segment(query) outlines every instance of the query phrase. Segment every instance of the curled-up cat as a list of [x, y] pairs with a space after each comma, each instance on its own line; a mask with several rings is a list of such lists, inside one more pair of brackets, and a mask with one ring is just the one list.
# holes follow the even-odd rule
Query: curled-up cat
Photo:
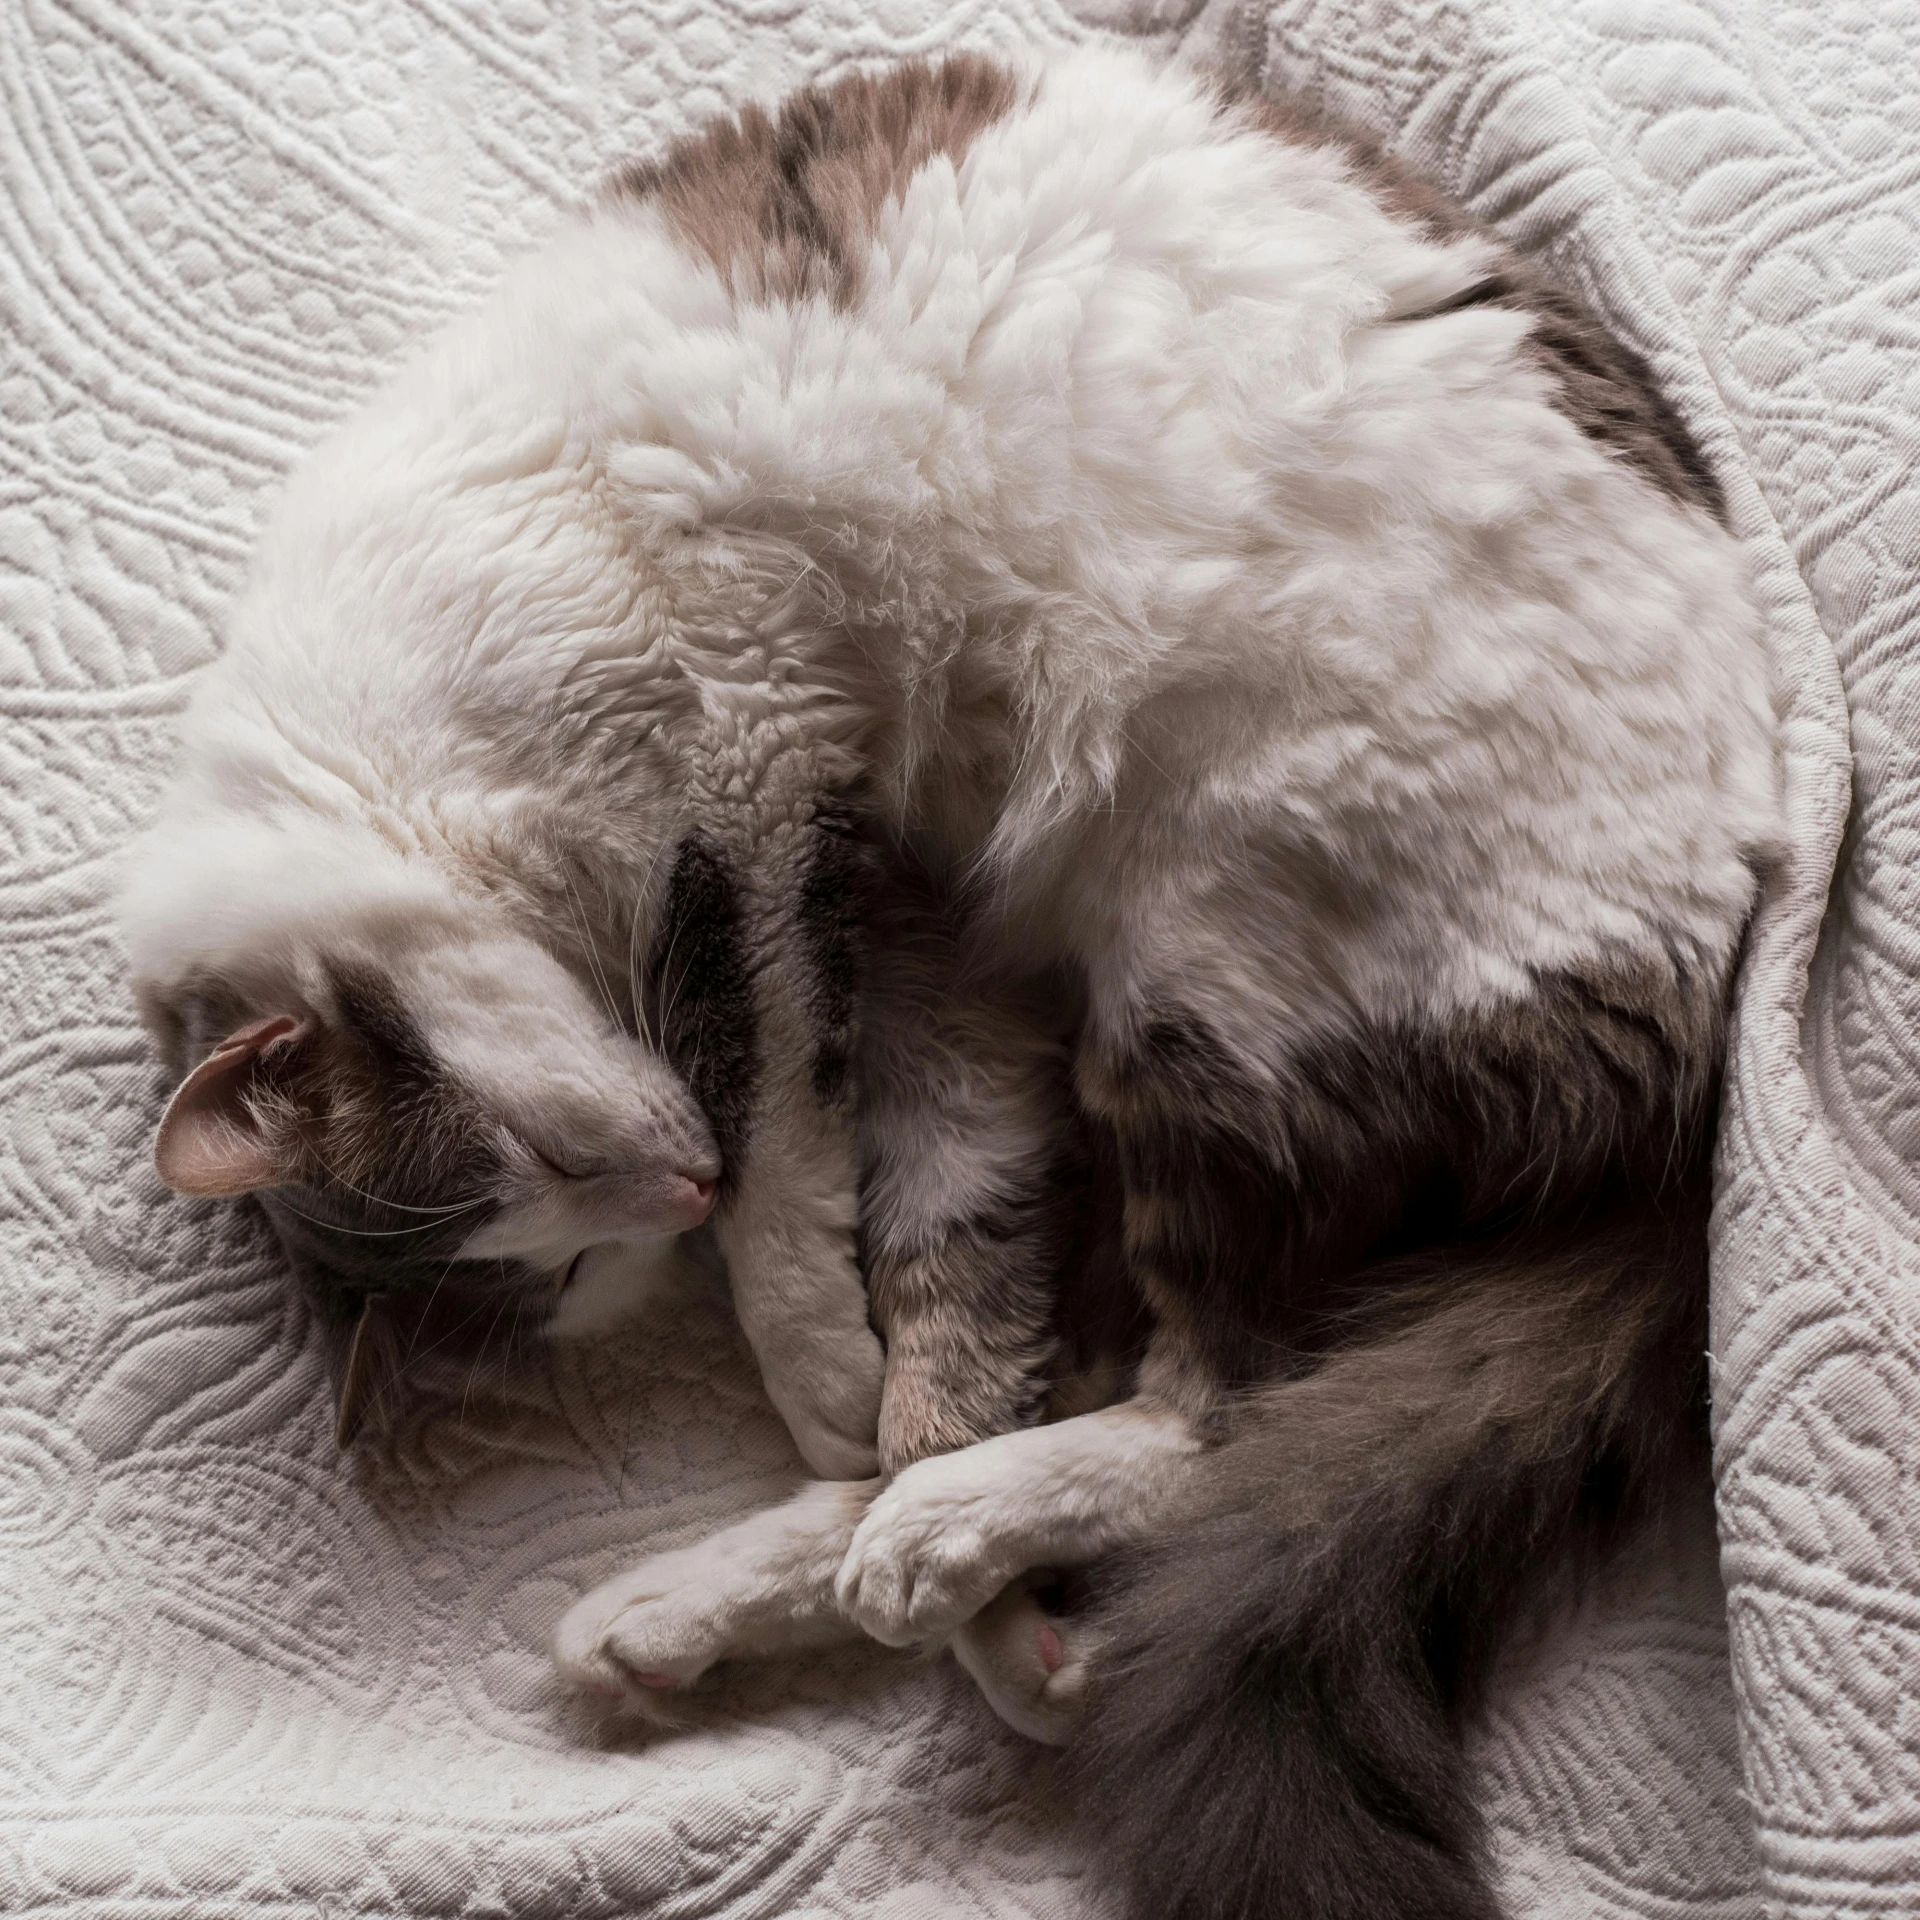
[[[1009, 1718], [1072, 1742], [1085, 1807], [1141, 1915], [1482, 1916], [1494, 1912], [1458, 1734], [1520, 1581], [1593, 1522], [1630, 1518], [1690, 1443], [1700, 1411], [1704, 1176], [1734, 957], [1782, 816], [1759, 613], [1709, 468], [1639, 361], [1492, 237], [1355, 141], [1124, 55], [1089, 51], [1029, 65], [905, 66], [725, 122], [626, 176], [310, 461], [276, 513], [125, 913], [142, 999], [191, 1072], [161, 1130], [161, 1170], [191, 1192], [258, 1190], [348, 1298], [382, 1285], [347, 1226], [417, 1230], [437, 1261], [507, 1260], [543, 1296], [589, 1247], [715, 1215], [749, 1338], [810, 1463], [851, 1478], [608, 1582], [561, 1623], [561, 1668], [589, 1686], [670, 1688], [719, 1660], [864, 1630], [893, 1643], [948, 1635]], [[1074, 1251], [1079, 1131], [1113, 1161], [1121, 1261], [1152, 1326], [1128, 1399], [1038, 1426], [1050, 1260]], [[1048, 1621], [1021, 1577], [1129, 1552], [1092, 1624]], [[869, 1281], [890, 1349], [885, 1395], [854, 1258], [862, 1167]]]

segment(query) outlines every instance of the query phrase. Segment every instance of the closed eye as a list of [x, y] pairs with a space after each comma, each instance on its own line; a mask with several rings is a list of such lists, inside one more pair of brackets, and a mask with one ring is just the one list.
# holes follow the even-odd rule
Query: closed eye
[[580, 1168], [564, 1164], [538, 1148], [531, 1148], [535, 1158], [544, 1166], [556, 1175], [566, 1180], [583, 1181], [596, 1177], [604, 1169], [594, 1168]]

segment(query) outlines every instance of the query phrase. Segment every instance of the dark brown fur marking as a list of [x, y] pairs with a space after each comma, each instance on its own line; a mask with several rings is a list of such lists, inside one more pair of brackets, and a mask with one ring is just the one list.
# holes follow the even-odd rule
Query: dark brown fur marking
[[811, 1079], [812, 1096], [824, 1107], [847, 1099], [865, 926], [876, 866], [854, 807], [843, 799], [822, 802], [810, 826], [811, 844], [797, 912], [797, 929], [811, 972], [811, 1011], [815, 1048]]
[[1630, 465], [1671, 498], [1701, 507], [1724, 526], [1727, 517], [1723, 491], [1698, 443], [1660, 388], [1646, 359], [1608, 333], [1576, 295], [1552, 282], [1532, 261], [1514, 253], [1497, 233], [1407, 169], [1369, 132], [1300, 100], [1246, 92], [1228, 86], [1228, 95], [1256, 126], [1295, 145], [1338, 148], [1355, 172], [1386, 210], [1444, 240], [1475, 236], [1490, 240], [1507, 255], [1504, 266], [1458, 297], [1397, 321], [1401, 325], [1472, 305], [1492, 305], [1530, 314], [1535, 322], [1527, 346], [1552, 380], [1557, 407], [1583, 434]]
[[616, 176], [614, 192], [658, 204], [683, 240], [707, 256], [739, 299], [757, 302], [823, 297], [844, 309], [858, 293], [860, 257], [881, 213], [919, 169], [941, 154], [958, 164], [980, 132], [1015, 103], [1016, 80], [1007, 70], [977, 55], [953, 55], [935, 64], [914, 61], [879, 75], [854, 74], [825, 87], [802, 89], [771, 114], [756, 105], [678, 143], [660, 161], [633, 165]]
[[1723, 1016], [1719, 985], [1683, 967], [1644, 965], [1612, 975], [1547, 975], [1530, 999], [1433, 1028], [1365, 1028], [1284, 1061], [1270, 1081], [1241, 1067], [1223, 1041], [1192, 1020], [1169, 1016], [1150, 1025], [1124, 1061], [1082, 1063], [1082, 1092], [1116, 1130], [1127, 1189], [1151, 1197], [1131, 1210], [1128, 1254], [1159, 1313], [1205, 1342], [1205, 1363], [1225, 1380], [1245, 1381], [1323, 1347], [1340, 1277], [1391, 1252], [1577, 1211], [1620, 1188], [1656, 1195], [1689, 1165], [1710, 1119]]
[[663, 1054], [683, 1078], [707, 1118], [722, 1156], [721, 1193], [726, 1196], [738, 1178], [750, 1131], [759, 1061], [758, 1029], [735, 878], [719, 848], [705, 834], [693, 833], [681, 844], [670, 880], [661, 928], [649, 960], [649, 979]]

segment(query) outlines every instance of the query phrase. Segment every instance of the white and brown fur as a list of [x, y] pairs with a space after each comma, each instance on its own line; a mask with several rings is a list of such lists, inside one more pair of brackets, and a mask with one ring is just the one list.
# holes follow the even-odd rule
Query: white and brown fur
[[[600, 1247], [669, 1233], [713, 1193], [743, 1323], [808, 1461], [843, 1480], [607, 1583], [560, 1625], [564, 1672], [640, 1698], [736, 1657], [864, 1630], [892, 1643], [946, 1636], [1010, 1720], [1073, 1745], [1085, 1805], [1141, 1915], [1467, 1916], [1493, 1912], [1457, 1734], [1519, 1575], [1563, 1548], [1582, 1515], [1629, 1518], [1690, 1434], [1699, 1399], [1703, 1177], [1732, 965], [1780, 810], [1759, 616], [1707, 466], [1640, 362], [1492, 237], [1352, 136], [1114, 53], [1009, 68], [971, 59], [848, 80], [723, 124], [622, 179], [295, 476], [191, 721], [183, 769], [129, 891], [126, 924], [143, 1001], [195, 1070], [161, 1137], [179, 1185], [478, 1214], [455, 1255], [520, 1262], [533, 1299]], [[1063, 1330], [1086, 1346], [1104, 1266], [1123, 1272], [1150, 1329], [1123, 1400], [1035, 1426]], [[347, 1083], [387, 1056], [440, 1090], [433, 1175], [386, 1168]], [[1026, 1576], [1119, 1554], [1091, 1617], [1050, 1621]]]

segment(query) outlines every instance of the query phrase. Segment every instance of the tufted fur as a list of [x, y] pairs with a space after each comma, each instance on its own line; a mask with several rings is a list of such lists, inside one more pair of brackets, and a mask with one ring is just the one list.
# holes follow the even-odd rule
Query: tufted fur
[[853, 75], [830, 89], [804, 88], [771, 114], [752, 106], [681, 143], [658, 162], [634, 164], [617, 173], [611, 191], [662, 213], [678, 238], [708, 259], [737, 299], [756, 303], [824, 297], [841, 309], [854, 304], [864, 283], [863, 258], [878, 224], [917, 172], [937, 158], [959, 165], [977, 134], [1013, 107], [1019, 85], [1008, 69], [980, 57], [952, 56], [936, 65], [911, 64], [882, 76]]

